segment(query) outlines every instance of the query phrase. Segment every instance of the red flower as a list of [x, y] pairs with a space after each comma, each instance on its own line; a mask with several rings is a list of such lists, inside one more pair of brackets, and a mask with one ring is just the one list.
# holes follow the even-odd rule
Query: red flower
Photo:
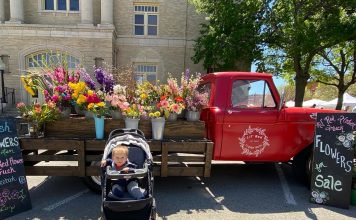
[[167, 95], [164, 95], [160, 97], [160, 101], [165, 100], [167, 97]]
[[179, 102], [183, 102], [183, 98], [179, 96], [175, 98], [175, 101]]

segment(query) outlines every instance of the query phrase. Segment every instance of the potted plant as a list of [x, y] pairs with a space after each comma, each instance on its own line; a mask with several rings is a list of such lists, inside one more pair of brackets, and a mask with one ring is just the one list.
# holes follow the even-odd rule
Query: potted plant
[[144, 111], [143, 106], [139, 105], [134, 103], [134, 104], [129, 105], [123, 109], [123, 114], [125, 117], [125, 127], [127, 128], [134, 129], [138, 129], [138, 125], [140, 120], [141, 115], [145, 114], [144, 113]]
[[122, 116], [122, 109], [126, 109], [125, 108], [127, 105], [126, 90], [126, 86], [122, 86], [118, 84], [113, 87], [113, 91], [106, 94], [105, 99], [109, 104], [109, 111], [113, 119], [120, 119]]
[[104, 137], [104, 118], [107, 112], [107, 109], [104, 102], [100, 101], [95, 103], [93, 102], [89, 104], [88, 105], [88, 111], [92, 113], [94, 118], [96, 135], [96, 139], [103, 139]]
[[45, 123], [57, 120], [59, 117], [60, 113], [56, 107], [55, 103], [54, 103], [50, 101], [50, 102], [42, 104], [38, 103], [30, 104], [32, 105], [27, 106], [22, 102], [18, 103], [17, 106], [16, 106], [21, 115], [21, 117], [29, 122], [29, 133], [30, 137], [34, 137], [38, 138], [40, 137], [44, 137], [44, 127]]
[[162, 140], [163, 138], [164, 129], [165, 123], [165, 119], [162, 115], [160, 111], [157, 111], [149, 113], [149, 117], [151, 118], [152, 132], [152, 139], [155, 140]]

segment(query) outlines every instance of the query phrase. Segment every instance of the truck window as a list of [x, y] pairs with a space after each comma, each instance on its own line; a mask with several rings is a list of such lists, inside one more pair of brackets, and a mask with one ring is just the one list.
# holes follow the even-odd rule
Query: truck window
[[231, 102], [232, 107], [241, 108], [275, 108], [276, 104], [274, 100], [268, 85], [266, 81], [262, 80], [235, 80], [232, 85]]
[[211, 90], [211, 83], [207, 83], [203, 84], [200, 84], [197, 89], [199, 89], [197, 90], [201, 93], [207, 93], [208, 95], [208, 100], [210, 100]]

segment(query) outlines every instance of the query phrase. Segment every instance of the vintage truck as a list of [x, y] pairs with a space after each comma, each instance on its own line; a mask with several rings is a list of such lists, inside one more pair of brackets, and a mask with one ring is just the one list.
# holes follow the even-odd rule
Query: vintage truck
[[[219, 72], [205, 75], [199, 88], [209, 93], [209, 102], [207, 107], [202, 110], [200, 122], [189, 122], [181, 120], [174, 122], [166, 122], [163, 141], [149, 141], [155, 164], [154, 169], [154, 174], [160, 176], [210, 176], [211, 160], [257, 162], [286, 162], [292, 160], [293, 168], [299, 180], [306, 182], [310, 174], [311, 157], [314, 135], [315, 117], [317, 112], [336, 112], [332, 110], [309, 108], [285, 107], [283, 99], [279, 94], [270, 74], [260, 73], [234, 72]], [[82, 176], [91, 189], [100, 190], [99, 170], [98, 166], [106, 141], [93, 139], [94, 129], [93, 120], [78, 118], [65, 119], [46, 126], [46, 137], [41, 139], [31, 138], [20, 138], [27, 175], [72, 176]], [[124, 127], [122, 120], [116, 120], [106, 119], [105, 124], [105, 133], [109, 134], [110, 130]], [[151, 133], [151, 127], [149, 121], [142, 121], [139, 128], [149, 140]], [[76, 165], [49, 166], [45, 161], [72, 162]]]

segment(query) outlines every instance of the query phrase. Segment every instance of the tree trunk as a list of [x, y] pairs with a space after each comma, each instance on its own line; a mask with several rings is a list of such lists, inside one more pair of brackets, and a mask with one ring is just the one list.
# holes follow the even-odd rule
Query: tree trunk
[[338, 93], [338, 99], [337, 104], [335, 109], [337, 110], [341, 110], [342, 109], [343, 101], [343, 96], [345, 91], [344, 90], [340, 90], [339, 88]]
[[295, 106], [298, 107], [302, 107], [304, 97], [305, 93], [305, 89], [307, 84], [308, 79], [306, 76], [305, 78], [303, 74], [297, 72], [296, 77], [296, 82], [295, 99]]

